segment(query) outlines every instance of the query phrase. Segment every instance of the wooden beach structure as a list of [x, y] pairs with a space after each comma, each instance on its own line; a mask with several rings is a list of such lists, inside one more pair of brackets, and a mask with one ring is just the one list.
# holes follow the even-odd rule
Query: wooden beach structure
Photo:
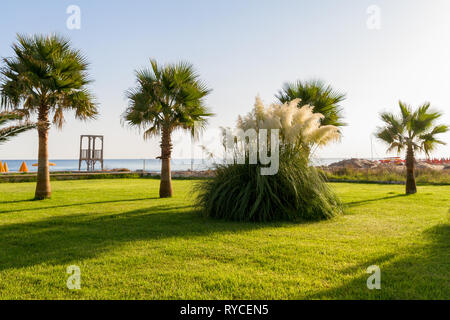
[[96, 163], [100, 161], [101, 167], [102, 172], [103, 170], [103, 160], [104, 140], [104, 136], [100, 135], [80, 135], [80, 146], [79, 167], [79, 171], [81, 171], [81, 166], [83, 161], [87, 162], [86, 163], [87, 171], [94, 171]]

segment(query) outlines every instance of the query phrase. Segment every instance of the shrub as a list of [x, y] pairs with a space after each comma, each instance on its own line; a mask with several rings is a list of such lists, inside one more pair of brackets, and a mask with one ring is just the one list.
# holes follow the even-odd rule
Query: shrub
[[[313, 112], [313, 107], [308, 105], [298, 108], [299, 99], [280, 105], [275, 103], [266, 108], [258, 96], [252, 111], [245, 116], [238, 118], [237, 126], [241, 131], [253, 130], [259, 133], [260, 129], [278, 130], [280, 135], [279, 140], [279, 171], [274, 175], [261, 175], [261, 165], [251, 164], [248, 158], [252, 147], [261, 145], [264, 141], [259, 135], [249, 136], [247, 142], [242, 140], [228, 140], [224, 144], [227, 153], [234, 156], [235, 164], [217, 166], [215, 178], [196, 185], [196, 190], [198, 194], [197, 203], [204, 215], [209, 217], [237, 221], [265, 222], [281, 220], [297, 221], [302, 220], [320, 220], [330, 218], [342, 212], [342, 204], [315, 168], [309, 166], [309, 158], [312, 149], [322, 146], [339, 139], [340, 135], [338, 128], [331, 125], [322, 126], [320, 122], [324, 115]], [[246, 164], [236, 164], [239, 155], [244, 155], [247, 159]], [[272, 146], [266, 150], [272, 150]], [[271, 139], [268, 144], [273, 143]]]
[[198, 195], [197, 202], [203, 215], [208, 217], [236, 221], [264, 222], [286, 220], [291, 221], [328, 219], [342, 213], [342, 204], [335, 194], [325, 182], [322, 177], [315, 168], [309, 166], [307, 157], [300, 156], [294, 152], [285, 150], [280, 153], [280, 167], [277, 174], [265, 176], [260, 174], [261, 165], [242, 164], [220, 165], [216, 168], [215, 178], [196, 184], [195, 189]]

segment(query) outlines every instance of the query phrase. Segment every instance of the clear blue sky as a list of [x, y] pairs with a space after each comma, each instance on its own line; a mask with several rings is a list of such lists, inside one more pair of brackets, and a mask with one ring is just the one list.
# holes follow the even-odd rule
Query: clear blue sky
[[[208, 105], [217, 116], [210, 123], [211, 128], [234, 125], [237, 116], [251, 110], [256, 94], [260, 94], [265, 102], [270, 103], [284, 82], [298, 79], [321, 78], [337, 89], [347, 93], [348, 98], [343, 104], [347, 123], [341, 143], [329, 146], [319, 152], [320, 157], [371, 157], [370, 136], [379, 124], [378, 113], [382, 110], [397, 110], [397, 102], [400, 98], [414, 105], [427, 101], [445, 113], [443, 121], [450, 125], [450, 1], [446, 0], [394, 0], [323, 0], [319, 1], [287, 0], [242, 0], [212, 1], [208, 0], [150, 1], [30, 1], [2, 1], [2, 16], [0, 22], [0, 56], [9, 56], [17, 33], [46, 33], [57, 32], [71, 38], [74, 47], [81, 48], [91, 63], [92, 90], [96, 95], [101, 114], [98, 120], [85, 123], [76, 121], [69, 117], [63, 131], [52, 129], [50, 137], [50, 159], [78, 158], [79, 134], [105, 134], [106, 158], [152, 158], [159, 155], [158, 140], [144, 141], [140, 133], [122, 126], [119, 118], [127, 104], [123, 92], [134, 85], [133, 70], [147, 65], [150, 57], [162, 62], [188, 60], [194, 64], [205, 82], [214, 90], [207, 100]], [[0, 159], [35, 159], [37, 155], [37, 133], [29, 132], [0, 147]], [[73, 4], [81, 7], [81, 30], [68, 30], [66, 8]], [[381, 30], [369, 30], [365, 24], [368, 18], [367, 9], [370, 5], [377, 5], [381, 10]], [[177, 133], [174, 158], [190, 157], [189, 138]], [[375, 142], [375, 156], [385, 156], [385, 146]], [[450, 146], [445, 146], [436, 151], [436, 156], [450, 156]], [[450, 134], [442, 137], [450, 143]]]

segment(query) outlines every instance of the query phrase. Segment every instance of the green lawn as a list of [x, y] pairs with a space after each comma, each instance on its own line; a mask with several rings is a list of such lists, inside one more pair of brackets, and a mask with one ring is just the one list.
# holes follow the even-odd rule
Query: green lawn
[[[345, 215], [330, 221], [311, 223], [242, 224], [207, 220], [200, 217], [192, 206], [191, 181], [174, 180], [175, 198], [162, 200], [157, 198], [159, 181], [148, 179], [120, 179], [114, 180], [58, 181], [53, 183], [53, 199], [40, 202], [30, 200], [34, 191], [34, 183], [0, 184], [0, 299], [284, 299], [381, 299], [450, 299], [450, 231], [449, 220], [450, 186], [421, 186], [417, 195], [406, 197], [402, 195], [404, 186], [351, 184], [332, 184], [346, 205]], [[66, 288], [66, 267], [74, 264], [81, 268], [81, 290], [71, 291]], [[366, 286], [366, 268], [377, 264], [381, 269], [381, 290], [368, 290]]]

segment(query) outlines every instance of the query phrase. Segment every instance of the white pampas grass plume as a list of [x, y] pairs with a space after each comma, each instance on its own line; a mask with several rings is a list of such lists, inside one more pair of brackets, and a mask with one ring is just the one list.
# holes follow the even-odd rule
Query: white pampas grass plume
[[243, 117], [238, 116], [237, 127], [244, 130], [253, 129], [257, 130], [262, 129], [279, 129], [281, 137], [283, 143], [294, 144], [301, 144], [310, 149], [315, 145], [322, 146], [340, 139], [341, 135], [338, 127], [331, 125], [321, 126], [321, 120], [325, 117], [319, 113], [314, 113], [314, 107], [309, 105], [305, 105], [298, 109], [301, 99], [295, 99], [284, 104], [273, 104], [268, 107], [265, 107], [260, 97], [256, 96], [255, 102], [253, 110]]

